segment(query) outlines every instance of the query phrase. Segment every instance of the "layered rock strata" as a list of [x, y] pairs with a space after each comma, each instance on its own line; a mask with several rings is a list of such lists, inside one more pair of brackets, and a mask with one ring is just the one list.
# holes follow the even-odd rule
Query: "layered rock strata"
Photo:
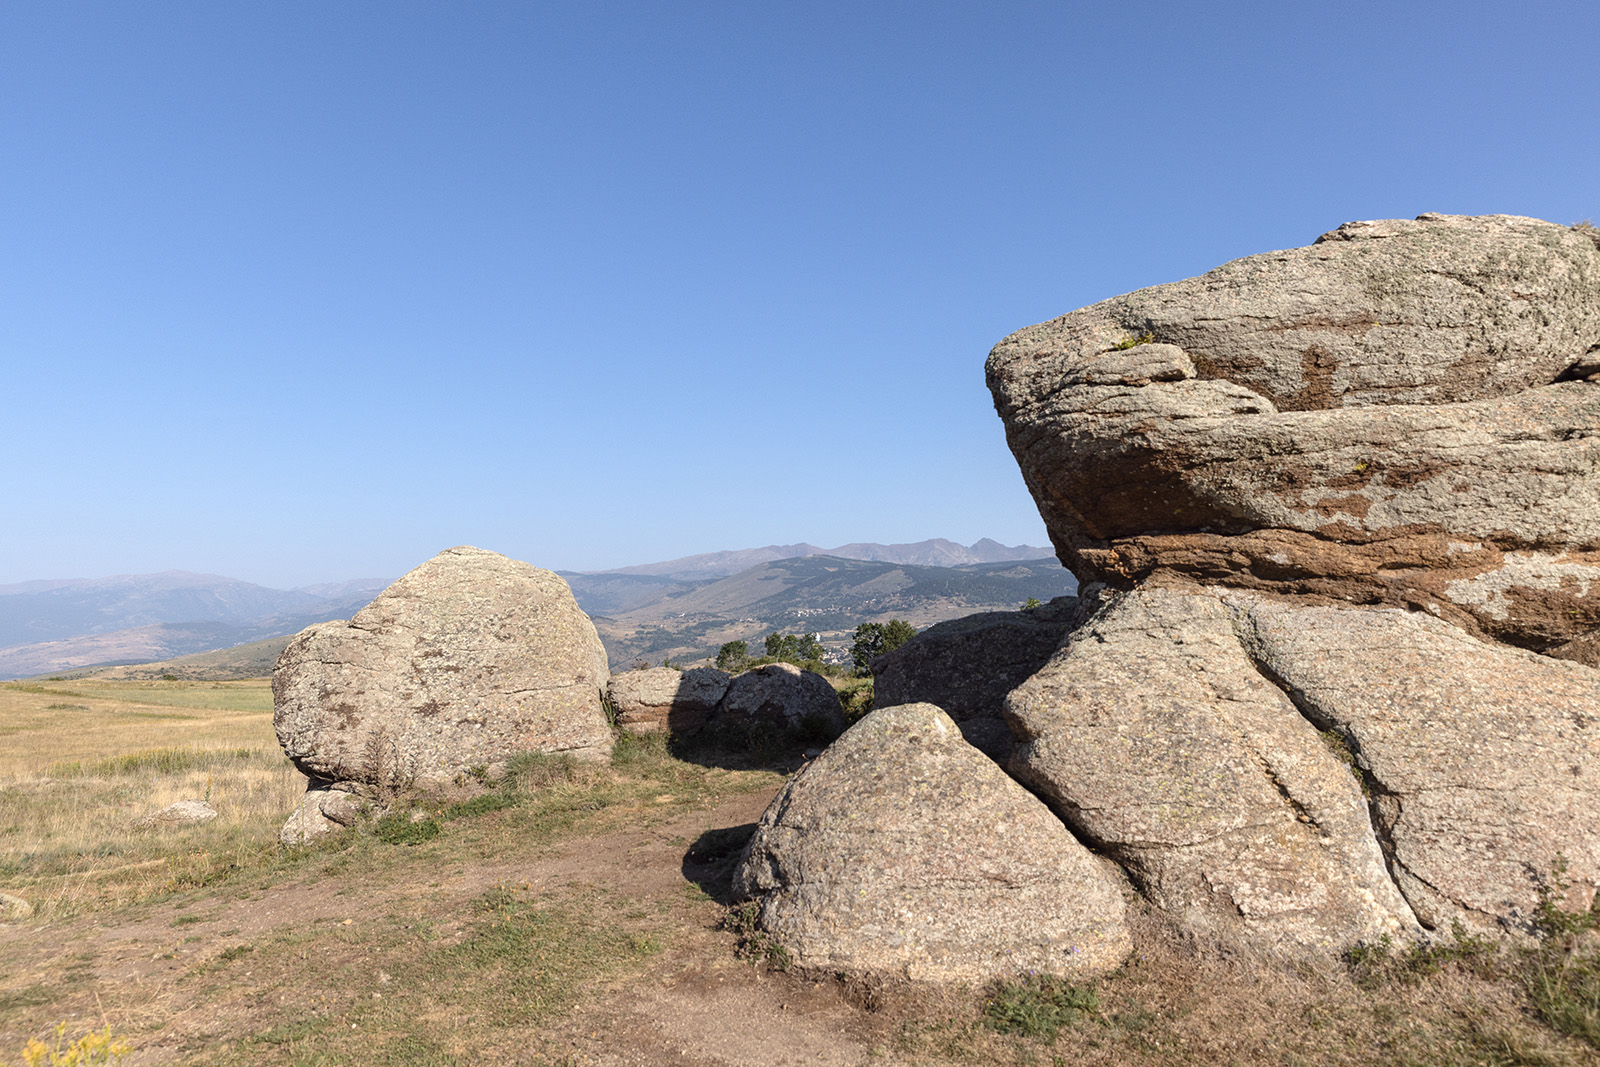
[[663, 731], [684, 732], [696, 730], [704, 726], [729, 689], [731, 678], [728, 673], [713, 667], [693, 668], [681, 671], [667, 666], [622, 672], [612, 676], [606, 691], [615, 711], [618, 726], [631, 732], [646, 733]]
[[1592, 634], [1600, 624], [1600, 382], [1600, 252], [1592, 233], [1526, 218], [1423, 215], [1416, 220], [1349, 223], [1307, 247], [1243, 258], [1197, 278], [1123, 295], [1009, 336], [988, 357], [987, 379], [1012, 448], [1063, 560], [1082, 578], [1124, 588], [1163, 575], [1343, 602], [1420, 607], [1471, 630], [1534, 649], [1594, 658]]

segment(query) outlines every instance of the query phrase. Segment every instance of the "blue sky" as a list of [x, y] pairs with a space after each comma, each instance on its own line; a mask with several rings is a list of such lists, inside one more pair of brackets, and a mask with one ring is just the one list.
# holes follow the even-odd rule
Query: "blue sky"
[[594, 569], [763, 543], [977, 539], [1047, 543], [982, 384], [984, 355], [1007, 332], [1118, 293], [1192, 275], [1244, 254], [1300, 245], [1350, 219], [1499, 211], [1571, 222], [1600, 214], [1600, 139], [1594, 137], [1600, 9], [1591, 4], [785, 3], [318, 3], [0, 3], [0, 582], [178, 569], [217, 572], [277, 586], [400, 573], [446, 546], [470, 542], [553, 568]]

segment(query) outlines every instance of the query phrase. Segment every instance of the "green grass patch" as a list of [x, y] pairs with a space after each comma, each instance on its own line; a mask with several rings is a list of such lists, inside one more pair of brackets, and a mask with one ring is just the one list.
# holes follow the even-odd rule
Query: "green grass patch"
[[440, 821], [432, 817], [413, 819], [411, 811], [399, 811], [381, 817], [373, 824], [375, 837], [385, 844], [415, 846], [432, 840], [441, 833]]
[[1072, 1027], [1099, 1010], [1100, 1002], [1098, 992], [1090, 985], [1072, 983], [1054, 975], [1030, 975], [1013, 981], [1001, 981], [993, 987], [983, 1009], [986, 1024], [996, 1031], [1054, 1042], [1062, 1029]]
[[51, 764], [46, 774], [54, 778], [111, 778], [145, 773], [172, 774], [211, 769], [226, 764], [268, 758], [267, 754], [256, 748], [246, 747], [203, 749], [184, 746], [170, 746], [142, 750], [104, 759], [65, 761]]

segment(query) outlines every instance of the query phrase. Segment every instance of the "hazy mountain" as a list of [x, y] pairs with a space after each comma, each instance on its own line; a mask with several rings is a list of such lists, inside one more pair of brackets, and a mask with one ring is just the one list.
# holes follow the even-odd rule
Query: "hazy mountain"
[[227, 647], [295, 632], [317, 622], [350, 617], [390, 583], [383, 579], [362, 579], [297, 590], [276, 590], [225, 577], [184, 572], [167, 572], [151, 575], [122, 575], [107, 578], [28, 582], [0, 587], [0, 678], [20, 677], [98, 664], [144, 662]]
[[1007, 547], [985, 537], [969, 547], [939, 538], [908, 544], [854, 543], [828, 549], [805, 543], [701, 554], [667, 561], [589, 573], [657, 576], [691, 581], [732, 575], [766, 562], [820, 555], [851, 559], [931, 566], [960, 566], [1001, 561], [1054, 558], [1054, 549], [1029, 546]]
[[1014, 560], [1054, 560], [1054, 549], [1029, 546], [1006, 546], [985, 537], [969, 547], [939, 538], [908, 544], [851, 543], [830, 550], [804, 543], [701, 554], [672, 560], [596, 572], [559, 572], [570, 584], [581, 607], [591, 615], [617, 615], [648, 605], [664, 596], [687, 591], [709, 581], [731, 576], [768, 562], [820, 556], [856, 560], [939, 567], [955, 567]]
[[860, 623], [902, 618], [920, 629], [938, 621], [983, 611], [1015, 609], [1030, 597], [1046, 600], [1077, 591], [1074, 576], [1053, 559], [1008, 561], [952, 567], [911, 565], [811, 555], [767, 562], [734, 575], [684, 586], [646, 604], [612, 615], [591, 611], [615, 670], [639, 658], [692, 660], [710, 656], [725, 641], [742, 640], [756, 644], [769, 632], [817, 632], [825, 645], [842, 651]]
[[[774, 629], [817, 631], [852, 630], [859, 622], [901, 617], [917, 625], [974, 611], [1015, 606], [1031, 595], [1046, 599], [1076, 585], [1047, 548], [1001, 545], [987, 538], [967, 547], [941, 538], [905, 545], [856, 543], [825, 550], [807, 543], [711, 553], [602, 572], [563, 573], [583, 609], [596, 618], [614, 661], [648, 653], [701, 654], [734, 637], [759, 637]], [[222, 576], [170, 571], [157, 574], [24, 582], [0, 587], [0, 678], [24, 677], [110, 664], [144, 664], [287, 637], [314, 623], [351, 617], [391, 582], [367, 578], [281, 591]], [[224, 657], [235, 671], [246, 661], [259, 667], [270, 650], [264, 645], [251, 657]], [[222, 666], [220, 660], [184, 664], [185, 670]], [[733, 633], [707, 646], [708, 634]], [[1007, 561], [1024, 561], [1021, 571], [1004, 567]]]

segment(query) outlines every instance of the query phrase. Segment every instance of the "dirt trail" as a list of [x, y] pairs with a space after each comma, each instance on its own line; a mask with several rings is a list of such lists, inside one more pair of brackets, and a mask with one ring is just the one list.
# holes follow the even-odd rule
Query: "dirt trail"
[[[848, 1004], [838, 986], [764, 970], [734, 958], [734, 936], [717, 928], [723, 907], [693, 889], [700, 872], [685, 851], [703, 832], [754, 823], [772, 796], [768, 791], [744, 795], [646, 828], [566, 841], [556, 846], [474, 862], [458, 857], [432, 881], [364, 876], [356, 886], [334, 874], [262, 887], [245, 886], [133, 910], [131, 921], [106, 912], [53, 923], [0, 927], [0, 996], [27, 1005], [29, 996], [50, 998], [48, 1010], [76, 1030], [109, 1019], [119, 1031], [139, 1034], [129, 1067], [206, 1059], [206, 1049], [280, 1023], [318, 982], [315, 974], [268, 973], [265, 962], [219, 968], [230, 948], [321, 924], [338, 929], [402, 913], [437, 917], [438, 936], [447, 939], [461, 929], [471, 901], [501, 884], [626, 899], [670, 912], [677, 934], [642, 973], [592, 989], [586, 1003], [545, 1029], [543, 1049], [529, 1050], [532, 1063], [765, 1067], [895, 1062], [882, 1052], [884, 1022]], [[315, 956], [303, 966], [326, 971], [368, 958], [366, 946], [351, 945], [349, 959]], [[0, 1049], [20, 1047], [30, 1033], [0, 1029]]]

